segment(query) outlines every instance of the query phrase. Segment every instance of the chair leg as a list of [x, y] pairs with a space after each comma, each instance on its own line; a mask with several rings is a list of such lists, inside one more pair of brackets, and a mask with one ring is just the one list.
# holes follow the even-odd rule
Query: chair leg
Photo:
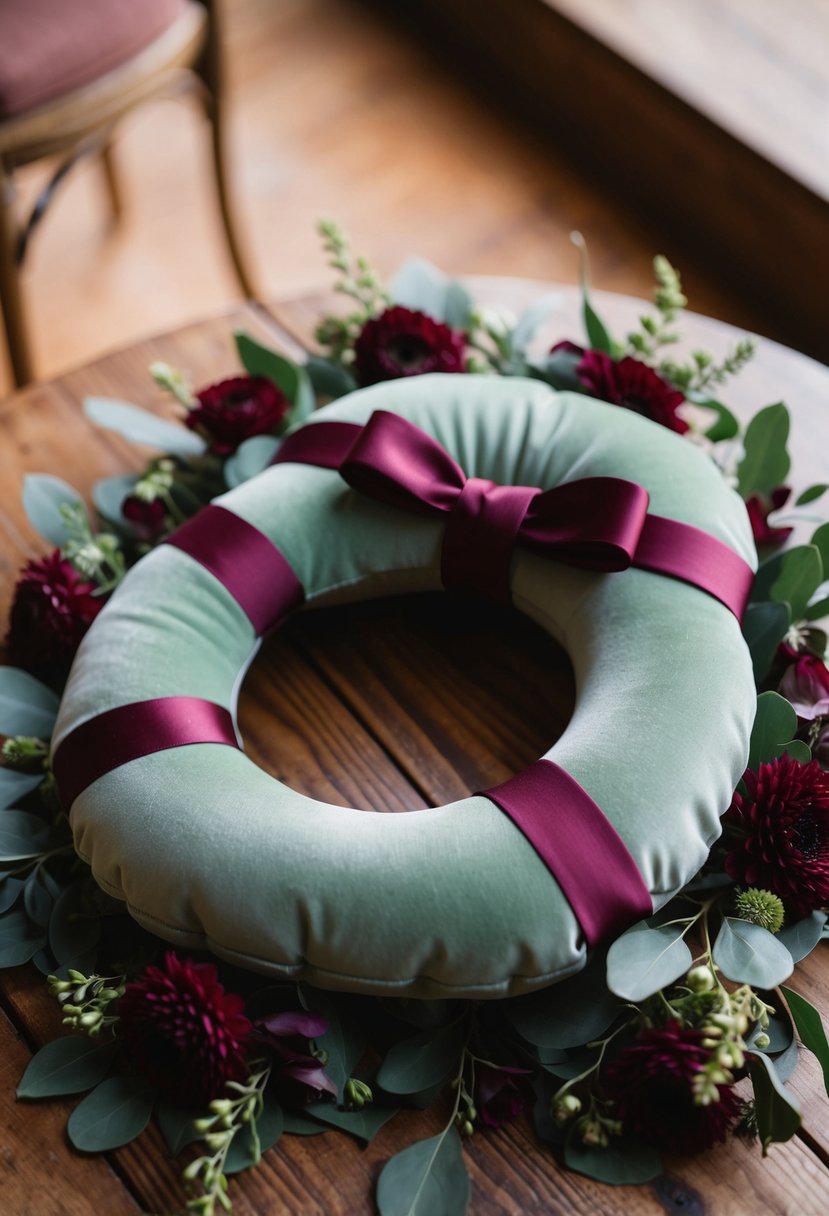
[[101, 153], [101, 164], [110, 204], [112, 222], [117, 223], [123, 214], [123, 199], [112, 144], [108, 142], [104, 146]]
[[220, 107], [214, 94], [209, 93], [205, 99], [205, 106], [211, 130], [211, 144], [213, 167], [222, 222], [227, 243], [236, 275], [246, 299], [256, 298], [257, 292], [252, 280], [249, 275], [236, 233], [227, 179], [224, 166], [224, 141]]
[[34, 378], [31, 356], [26, 333], [20, 284], [20, 269], [16, 254], [17, 230], [13, 211], [14, 187], [10, 175], [0, 165], [0, 302], [4, 319], [7, 344], [14, 380], [17, 387], [22, 387]]

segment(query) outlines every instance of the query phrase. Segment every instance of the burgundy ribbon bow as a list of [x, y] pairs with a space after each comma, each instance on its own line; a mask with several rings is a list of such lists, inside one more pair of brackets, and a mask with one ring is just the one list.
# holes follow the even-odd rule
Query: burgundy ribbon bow
[[377, 410], [362, 430], [340, 468], [341, 476], [354, 488], [389, 505], [429, 515], [447, 514], [441, 561], [441, 575], [445, 588], [477, 593], [508, 604], [510, 565], [515, 544], [571, 565], [599, 571], [618, 571], [630, 567], [647, 513], [648, 494], [640, 485], [610, 476], [586, 478], [543, 491], [536, 487], [500, 485], [485, 479], [469, 477], [435, 439], [399, 415]]

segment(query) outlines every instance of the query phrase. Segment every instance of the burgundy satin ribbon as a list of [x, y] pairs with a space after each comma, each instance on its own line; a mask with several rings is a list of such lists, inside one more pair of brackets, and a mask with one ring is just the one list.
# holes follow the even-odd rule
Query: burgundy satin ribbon
[[53, 771], [64, 809], [68, 813], [76, 797], [101, 776], [131, 761], [159, 751], [196, 743], [215, 743], [238, 747], [232, 716], [227, 709], [215, 703], [196, 697], [172, 696], [127, 704], [101, 713], [79, 725], [62, 740], [53, 757]]
[[[659, 516], [645, 515], [630, 565], [673, 578], [697, 587], [719, 601], [741, 621], [750, 595], [754, 576], [750, 566], [726, 544], [701, 529]], [[344, 422], [321, 422], [309, 424], [286, 437], [272, 463], [297, 462], [337, 470], [349, 463], [365, 428]], [[409, 487], [424, 488], [424, 470], [412, 462], [420, 459], [422, 431], [398, 416], [381, 413], [385, 417], [395, 417], [401, 425], [396, 427], [393, 466], [403, 481], [402, 497], [395, 491], [396, 504], [423, 511], [423, 502], [412, 502]], [[533, 499], [519, 530], [518, 543], [564, 561], [570, 560], [559, 551], [548, 550], [534, 527], [534, 506], [538, 499]], [[449, 471], [448, 477], [454, 476], [455, 463], [434, 440], [429, 440], [444, 456], [437, 458], [435, 466]], [[378, 480], [370, 477], [362, 488], [371, 493], [370, 482], [381, 485], [386, 481], [387, 467], [384, 460]], [[465, 556], [455, 545], [451, 561], [463, 561]], [[485, 551], [469, 558], [477, 566], [488, 555]], [[483, 547], [487, 549], [495, 543], [491, 530]], [[574, 482], [556, 488], [563, 491], [584, 483]], [[609, 502], [597, 510], [612, 510], [614, 505]], [[430, 500], [435, 490], [426, 488], [426, 496]], [[588, 483], [615, 479], [586, 479]], [[480, 536], [472, 542], [481, 548]], [[599, 569], [623, 568], [598, 565]]]
[[542, 759], [507, 781], [482, 793], [508, 815], [529, 841], [558, 882], [576, 917], [590, 946], [617, 935], [630, 925], [653, 913], [652, 899], [633, 859], [613, 826], [599, 807], [575, 779], [553, 762]]
[[165, 542], [183, 551], [211, 572], [237, 601], [250, 620], [257, 635], [262, 636], [279, 624], [289, 612], [303, 603], [304, 591], [292, 568], [274, 544], [258, 529], [233, 513], [217, 505], [209, 505], [170, 535]]

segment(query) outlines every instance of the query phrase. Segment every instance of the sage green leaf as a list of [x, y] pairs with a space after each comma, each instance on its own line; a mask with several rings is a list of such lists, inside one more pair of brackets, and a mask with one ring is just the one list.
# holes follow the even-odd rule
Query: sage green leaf
[[817, 1057], [822, 1070], [826, 1092], [829, 1096], [829, 1045], [819, 1011], [801, 995], [785, 987], [782, 990], [801, 1040], [806, 1047]]
[[418, 1093], [444, 1083], [458, 1066], [463, 1046], [459, 1026], [455, 1024], [436, 1029], [429, 1029], [411, 1038], [395, 1044], [388, 1052], [377, 1074], [377, 1084], [389, 1093], [400, 1094]]
[[59, 699], [55, 692], [27, 672], [13, 667], [2, 666], [0, 670], [0, 733], [7, 735], [23, 735], [46, 739], [50, 738], [57, 714]]
[[445, 273], [429, 262], [419, 257], [407, 259], [394, 276], [390, 286], [390, 294], [394, 303], [426, 314], [437, 321], [448, 323], [447, 318], [448, 288], [451, 281]]
[[462, 283], [455, 279], [450, 279], [447, 284], [444, 305], [444, 321], [451, 328], [457, 331], [466, 332], [470, 326], [473, 310], [473, 302], [468, 292]]
[[562, 304], [562, 292], [553, 292], [545, 294], [531, 304], [520, 313], [511, 337], [511, 346], [513, 351], [520, 354], [525, 354], [540, 325]]
[[229, 1175], [241, 1172], [258, 1164], [262, 1155], [278, 1141], [284, 1129], [284, 1114], [281, 1106], [271, 1094], [266, 1092], [264, 1096], [263, 1110], [255, 1121], [255, 1133], [252, 1125], [243, 1125], [240, 1131], [236, 1133], [230, 1145], [224, 1167], [224, 1173]]
[[797, 731], [797, 715], [790, 702], [776, 692], [769, 691], [760, 694], [757, 699], [757, 708], [750, 739], [747, 768], [756, 769], [760, 764], [769, 762], [781, 756]]
[[25, 885], [25, 880], [17, 878], [13, 876], [9, 876], [0, 880], [0, 914], [9, 910], [17, 900]]
[[822, 938], [823, 930], [827, 920], [826, 912], [814, 911], [811, 915], [783, 928], [777, 935], [778, 940], [782, 942], [789, 951], [795, 964], [807, 956]]
[[365, 1038], [362, 1030], [348, 1013], [347, 1002], [339, 1002], [334, 994], [325, 992], [302, 985], [299, 990], [303, 1006], [307, 1011], [319, 1014], [328, 1020], [329, 1028], [317, 1041], [319, 1047], [327, 1053], [326, 1072], [337, 1087], [337, 1101], [343, 1105], [345, 1086], [357, 1065], [365, 1049]]
[[748, 1057], [748, 1067], [754, 1091], [758, 1129], [764, 1157], [771, 1142], [781, 1143], [791, 1139], [801, 1125], [800, 1107], [794, 1095], [787, 1090], [777, 1075], [773, 1063], [766, 1055], [758, 1054]]
[[413, 1144], [391, 1158], [382, 1169], [377, 1186], [377, 1200], [380, 1216], [464, 1216], [468, 1209], [470, 1190], [469, 1179], [464, 1162], [460, 1139], [456, 1130], [452, 1128], [436, 1136]]
[[532, 1114], [535, 1130], [539, 1139], [546, 1143], [562, 1146], [569, 1131], [568, 1127], [557, 1122], [552, 1115], [552, 1099], [562, 1083], [557, 1078], [543, 1072], [532, 1078], [535, 1097]]
[[590, 1049], [585, 1047], [577, 1049], [571, 1049], [565, 1053], [558, 1053], [559, 1059], [550, 1059], [542, 1049], [539, 1052], [541, 1066], [545, 1072], [557, 1078], [561, 1082], [572, 1079], [586, 1072], [598, 1062], [600, 1048]]
[[829, 487], [826, 483], [818, 483], [810, 486], [803, 491], [797, 498], [795, 502], [795, 506], [803, 506], [816, 500], [824, 494]]
[[621, 1185], [641, 1184], [650, 1181], [662, 1172], [662, 1163], [659, 1153], [651, 1146], [626, 1137], [612, 1137], [607, 1147], [597, 1148], [583, 1145], [574, 1129], [574, 1133], [567, 1140], [564, 1151], [565, 1164], [571, 1169], [586, 1176], [608, 1184]]
[[16, 966], [28, 962], [45, 945], [46, 937], [39, 928], [31, 922], [25, 912], [19, 909], [7, 912], [0, 917], [0, 968]]
[[203, 1108], [182, 1108], [174, 1105], [165, 1100], [160, 1100], [156, 1106], [155, 1117], [168, 1149], [172, 1155], [176, 1156], [188, 1145], [201, 1139], [201, 1134], [195, 1129], [194, 1122], [206, 1114]]
[[624, 1000], [638, 1002], [665, 987], [687, 973], [693, 962], [692, 953], [683, 939], [683, 932], [688, 927], [680, 924], [653, 928], [638, 924], [624, 933], [611, 945], [607, 958], [607, 981], [609, 989]]
[[783, 639], [791, 623], [791, 613], [788, 604], [769, 601], [760, 603], [750, 603], [747, 607], [742, 624], [742, 631], [751, 654], [755, 682], [759, 684], [767, 675], [778, 646]]
[[755, 493], [768, 494], [784, 482], [790, 468], [790, 459], [786, 447], [789, 431], [789, 412], [783, 403], [777, 403], [768, 406], [758, 412], [748, 425], [744, 438], [744, 455], [737, 469], [737, 490], [745, 500]]
[[48, 846], [49, 830], [41, 817], [31, 813], [18, 810], [7, 809], [0, 813], [0, 862], [5, 863], [36, 857], [43, 853]]
[[799, 1057], [799, 1049], [797, 1041], [792, 1036], [792, 1040], [788, 1045], [779, 1055], [769, 1057], [774, 1067], [775, 1073], [779, 1080], [784, 1083], [793, 1075], [796, 1069]]
[[83, 505], [81, 497], [78, 492], [58, 477], [46, 474], [29, 474], [24, 477], [22, 498], [23, 506], [29, 521], [38, 533], [60, 549], [67, 541], [69, 536], [61, 511], [61, 507]]
[[201, 456], [208, 446], [201, 437], [184, 426], [169, 422], [146, 410], [125, 402], [107, 398], [91, 397], [84, 400], [84, 411], [87, 417], [98, 426], [114, 431], [130, 442], [160, 450], [165, 453], [186, 459]]
[[380, 1107], [371, 1105], [355, 1111], [342, 1110], [332, 1103], [319, 1102], [305, 1107], [305, 1113], [324, 1124], [347, 1132], [369, 1144], [378, 1133], [400, 1110], [396, 1107]]
[[705, 437], [713, 443], [719, 442], [733, 438], [739, 433], [739, 424], [737, 419], [731, 411], [721, 402], [702, 393], [688, 392], [688, 401], [712, 411], [717, 415], [716, 421], [707, 428], [704, 433]]
[[313, 390], [318, 397], [323, 397], [335, 400], [357, 389], [358, 385], [353, 376], [343, 367], [339, 364], [316, 355], [309, 355], [304, 365], [308, 374]]
[[745, 983], [757, 988], [772, 989], [791, 975], [794, 965], [791, 954], [775, 935], [762, 927], [737, 918], [725, 917], [713, 948], [713, 960], [726, 977], [738, 983]]
[[255, 476], [266, 468], [279, 447], [280, 441], [277, 437], [270, 435], [258, 435], [245, 440], [225, 462], [223, 468], [223, 475], [227, 486], [232, 489]]
[[69, 1138], [74, 1147], [83, 1152], [102, 1152], [119, 1147], [132, 1141], [146, 1128], [152, 1113], [155, 1096], [153, 1089], [144, 1081], [136, 1077], [115, 1076], [104, 1080], [77, 1106], [70, 1116], [67, 1127]]
[[802, 620], [809, 602], [824, 579], [824, 570], [820, 552], [814, 544], [796, 547], [784, 554], [780, 572], [771, 589], [770, 598], [776, 602], [783, 602], [789, 604], [793, 621]]
[[43, 781], [43, 774], [24, 774], [10, 769], [0, 768], [0, 811], [16, 805]]
[[529, 361], [527, 367], [527, 374], [548, 384], [559, 391], [570, 391], [585, 394], [584, 387], [581, 383], [575, 370], [580, 357], [571, 352], [559, 350], [545, 354]]
[[101, 922], [98, 916], [89, 912], [83, 901], [83, 881], [66, 888], [56, 902], [49, 924], [49, 946], [58, 964], [65, 963], [94, 949], [100, 938]]
[[[758, 1022], [753, 1026], [747, 1044], [751, 1051], [762, 1051], [770, 1056], [774, 1056], [787, 1050], [793, 1041], [794, 1029], [791, 1018], [783, 1011], [783, 1016], [770, 1015], [765, 1030]], [[768, 1046], [762, 1048], [756, 1047], [756, 1037], [761, 1034], [766, 1034], [769, 1040]]]
[[49, 1042], [32, 1057], [17, 1088], [17, 1098], [36, 1099], [85, 1092], [97, 1085], [108, 1072], [117, 1051], [117, 1044], [111, 1041], [103, 1044], [82, 1035], [65, 1037]]
[[621, 1001], [607, 988], [605, 955], [598, 950], [584, 969], [575, 975], [541, 992], [511, 1000], [503, 1010], [504, 1014], [521, 1036], [534, 1046], [540, 1048], [562, 1048], [577, 1047], [599, 1037], [620, 1013]]
[[139, 479], [134, 475], [119, 474], [95, 482], [92, 492], [92, 500], [96, 510], [101, 518], [117, 529], [126, 532], [132, 530], [129, 522], [124, 518], [122, 509], [125, 499], [132, 494]]
[[810, 621], [820, 620], [829, 614], [829, 597], [823, 597], [808, 605], [803, 615], [803, 620]]
[[829, 577], [829, 523], [824, 523], [817, 528], [813, 534], [810, 541], [811, 545], [817, 548], [820, 554], [825, 577]]
[[314, 1120], [291, 1112], [286, 1112], [284, 1118], [284, 1133], [306, 1136], [313, 1136], [323, 1134], [326, 1129], [325, 1126]]
[[812, 760], [812, 752], [808, 745], [803, 740], [792, 740], [784, 747], [784, 752], [793, 759], [801, 763], [807, 764]]
[[44, 930], [48, 929], [49, 922], [54, 902], [53, 898], [43, 884], [41, 880], [41, 871], [37, 869], [26, 879], [24, 894], [24, 909], [31, 922]]

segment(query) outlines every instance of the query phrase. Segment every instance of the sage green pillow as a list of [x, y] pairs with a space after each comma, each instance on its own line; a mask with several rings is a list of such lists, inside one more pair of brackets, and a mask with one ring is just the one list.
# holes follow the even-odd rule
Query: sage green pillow
[[[179, 947], [202, 948], [242, 966], [335, 988], [387, 995], [493, 997], [522, 993], [561, 979], [584, 965], [586, 948], [581, 929], [555, 878], [511, 820], [482, 794], [434, 809], [392, 815], [331, 806], [294, 792], [262, 772], [239, 749], [199, 743], [162, 751], [125, 764], [95, 781], [76, 798], [70, 812], [76, 846], [103, 888], [122, 901], [141, 924]], [[582, 570], [518, 549], [512, 565], [513, 603], [550, 633], [569, 653], [577, 681], [576, 709], [562, 737], [545, 753], [586, 789], [621, 836], [658, 908], [690, 879], [705, 859], [745, 764], [755, 703], [751, 662], [736, 618], [715, 599], [693, 586], [641, 569], [606, 575]], [[470, 475], [543, 488], [590, 476], [617, 476], [641, 483], [650, 494], [650, 511], [709, 531], [753, 565], [754, 551], [744, 506], [701, 449], [628, 411], [528, 380], [458, 376], [421, 376], [364, 389], [317, 413], [308, 426], [327, 419], [363, 424], [377, 408], [398, 413], [435, 437]], [[174, 546], [162, 545], [134, 567], [97, 619], [80, 649], [60, 708], [56, 744], [79, 724], [112, 707], [168, 696], [202, 697], [235, 710], [238, 687], [258, 645], [250, 622], [234, 599], [206, 569]], [[273, 467], [216, 501], [266, 534], [288, 560], [306, 590], [305, 608], [438, 588], [443, 522], [382, 505], [347, 487], [336, 471], [287, 462]]]

